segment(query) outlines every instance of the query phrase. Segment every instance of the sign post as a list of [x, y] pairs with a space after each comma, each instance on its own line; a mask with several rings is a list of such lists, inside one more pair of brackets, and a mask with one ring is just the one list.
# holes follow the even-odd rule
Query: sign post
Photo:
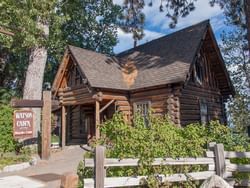
[[[41, 151], [41, 158], [47, 160], [48, 160], [50, 156], [51, 138], [51, 110], [52, 104], [51, 95], [51, 91], [43, 91], [43, 100], [12, 100], [11, 103], [12, 107], [19, 108], [42, 108], [42, 128], [41, 146], [42, 144]], [[34, 115], [32, 111], [30, 110], [17, 110], [14, 112], [13, 125], [13, 134], [15, 138], [20, 139], [25, 139], [32, 138], [33, 136], [34, 130], [33, 132], [34, 122], [33, 124]], [[57, 105], [58, 103], [57, 101], [53, 101], [53, 105]]]
[[51, 138], [51, 92], [49, 91], [44, 91], [43, 94], [43, 99], [44, 103], [42, 111], [42, 140], [41, 157], [43, 159], [48, 160], [50, 156]]

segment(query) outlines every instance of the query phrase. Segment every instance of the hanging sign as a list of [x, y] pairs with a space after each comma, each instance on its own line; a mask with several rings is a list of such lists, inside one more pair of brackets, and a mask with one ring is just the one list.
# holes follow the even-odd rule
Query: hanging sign
[[14, 112], [13, 132], [14, 138], [20, 139], [31, 138], [33, 137], [33, 112], [30, 110], [18, 110]]

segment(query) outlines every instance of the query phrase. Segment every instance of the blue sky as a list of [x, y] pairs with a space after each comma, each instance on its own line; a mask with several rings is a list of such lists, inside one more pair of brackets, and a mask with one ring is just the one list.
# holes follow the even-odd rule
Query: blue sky
[[[145, 6], [143, 11], [146, 17], [145, 28], [144, 33], [145, 31], [145, 36], [139, 43], [140, 45], [144, 43], [168, 34], [181, 29], [192, 25], [207, 19], [209, 19], [216, 37], [218, 43], [220, 43], [220, 35], [222, 31], [230, 29], [224, 24], [225, 18], [222, 11], [219, 6], [210, 7], [209, 0], [199, 0], [195, 2], [196, 9], [192, 12], [185, 18], [180, 18], [177, 25], [175, 29], [170, 29], [169, 24], [170, 20], [166, 17], [164, 12], [159, 12], [159, 6], [160, 0], [156, 0], [152, 7]], [[133, 47], [133, 42], [132, 35], [124, 33], [122, 30], [118, 29], [118, 33], [119, 43], [114, 47], [115, 54]], [[120, 4], [124, 1], [122, 0], [114, 0], [115, 3]]]

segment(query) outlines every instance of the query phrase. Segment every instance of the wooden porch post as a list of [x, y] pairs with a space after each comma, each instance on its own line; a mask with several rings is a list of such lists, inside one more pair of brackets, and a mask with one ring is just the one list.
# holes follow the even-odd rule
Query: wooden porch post
[[95, 133], [96, 139], [99, 139], [100, 137], [100, 127], [99, 129], [100, 121], [100, 102], [97, 100], [96, 99], [95, 106]]
[[65, 106], [62, 106], [62, 125], [61, 129], [62, 135], [62, 143], [61, 144], [63, 149], [65, 147], [66, 141], [66, 113]]

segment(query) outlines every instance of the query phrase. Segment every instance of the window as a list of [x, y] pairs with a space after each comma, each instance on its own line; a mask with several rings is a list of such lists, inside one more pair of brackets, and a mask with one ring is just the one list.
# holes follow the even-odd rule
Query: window
[[204, 64], [205, 64], [204, 62], [206, 61], [204, 56], [200, 54], [198, 54], [198, 57], [195, 63], [194, 70], [193, 68], [192, 74], [193, 82], [198, 83], [200, 85], [202, 85], [204, 79], [205, 69], [204, 71], [205, 67]]
[[204, 124], [208, 123], [208, 106], [206, 101], [205, 100], [201, 100], [200, 103], [200, 119], [202, 124]]
[[203, 78], [203, 74], [202, 65], [201, 67], [200, 63], [197, 62], [196, 65], [195, 70], [196, 76], [195, 74], [196, 78], [196, 81], [200, 84], [202, 84]]
[[138, 102], [134, 103], [134, 114], [139, 114], [143, 117], [145, 125], [148, 127], [149, 125], [149, 111], [151, 104], [151, 102], [149, 101], [141, 101], [143, 102]]

